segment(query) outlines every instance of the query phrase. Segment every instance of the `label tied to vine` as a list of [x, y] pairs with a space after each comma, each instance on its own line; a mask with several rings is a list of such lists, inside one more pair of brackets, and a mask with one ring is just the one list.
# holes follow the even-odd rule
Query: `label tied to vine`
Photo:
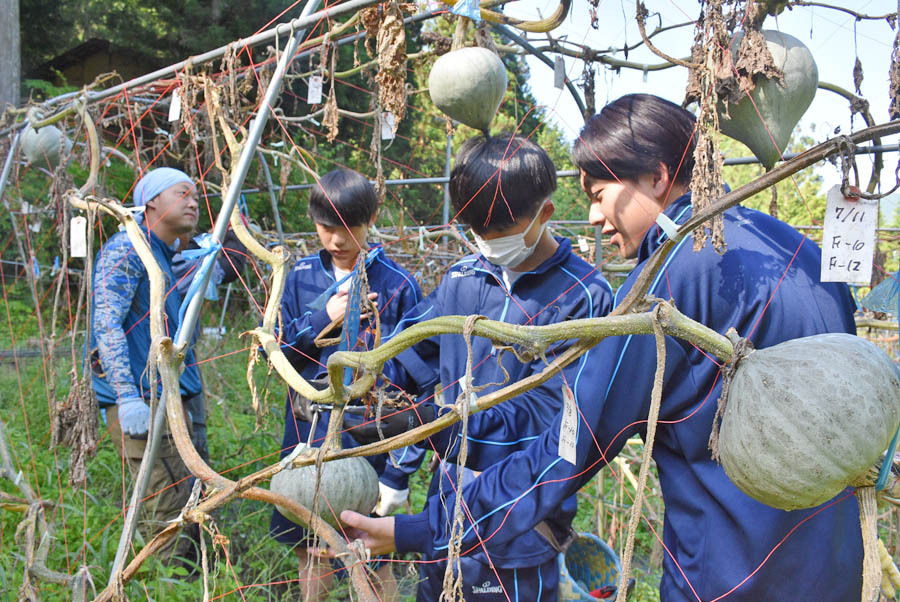
[[589, 244], [587, 238], [583, 236], [578, 236], [577, 241], [579, 248], [582, 253], [588, 253], [590, 250]]
[[308, 81], [308, 90], [307, 103], [311, 105], [321, 104], [323, 95], [323, 77], [320, 75], [312, 75]]
[[871, 281], [878, 210], [878, 202], [864, 199], [850, 199], [843, 196], [839, 186], [835, 186], [828, 191], [826, 199], [826, 210], [822, 244], [821, 282], [841, 282], [867, 284]]
[[74, 258], [83, 258], [87, 256], [87, 219], [83, 216], [73, 216], [70, 221], [70, 256]]
[[172, 93], [170, 100], [168, 115], [167, 117], [169, 122], [173, 122], [180, 119], [182, 107], [182, 100], [178, 89], [174, 89]]
[[558, 456], [572, 465], [576, 465], [578, 425], [579, 420], [577, 407], [573, 392], [568, 385], [563, 384], [562, 389], [562, 394], [564, 403], [560, 428]]
[[554, 68], [554, 87], [558, 89], [563, 89], [565, 85], [566, 76], [564, 59], [558, 55], [555, 57]]

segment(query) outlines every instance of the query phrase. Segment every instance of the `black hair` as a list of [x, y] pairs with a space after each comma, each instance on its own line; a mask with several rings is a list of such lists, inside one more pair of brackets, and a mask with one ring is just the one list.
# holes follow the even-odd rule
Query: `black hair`
[[465, 141], [456, 156], [455, 164], [450, 176], [449, 187], [450, 196], [459, 221], [470, 226], [478, 234], [508, 228], [524, 217], [532, 218], [542, 203], [556, 188], [556, 169], [548, 154], [538, 145], [520, 136], [507, 133], [492, 137], [478, 136]]
[[639, 176], [656, 172], [660, 163], [665, 166], [671, 181], [689, 186], [694, 163], [693, 159], [695, 118], [690, 112], [675, 104], [657, 96], [645, 94], [630, 94], [622, 97], [605, 106], [600, 112], [589, 119], [582, 130], [573, 148], [573, 162], [589, 176], [602, 180], [635, 179]]
[[345, 225], [352, 227], [368, 224], [376, 212], [378, 201], [374, 186], [362, 174], [350, 169], [339, 168], [331, 171], [322, 176], [310, 192], [308, 211], [310, 217], [315, 223], [332, 227]]

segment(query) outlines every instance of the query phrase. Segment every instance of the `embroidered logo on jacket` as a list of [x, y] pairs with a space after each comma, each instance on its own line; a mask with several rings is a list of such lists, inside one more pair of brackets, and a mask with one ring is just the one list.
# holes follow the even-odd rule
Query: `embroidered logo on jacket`
[[502, 585], [491, 586], [491, 581], [486, 581], [480, 586], [476, 585], [472, 587], [472, 594], [486, 594], [503, 593]]
[[451, 278], [456, 278], [470, 276], [475, 273], [475, 269], [468, 265], [463, 265], [457, 271], [453, 271], [449, 274]]
[[299, 271], [308, 270], [312, 268], [312, 264], [310, 263], [299, 263], [294, 267], [294, 271]]

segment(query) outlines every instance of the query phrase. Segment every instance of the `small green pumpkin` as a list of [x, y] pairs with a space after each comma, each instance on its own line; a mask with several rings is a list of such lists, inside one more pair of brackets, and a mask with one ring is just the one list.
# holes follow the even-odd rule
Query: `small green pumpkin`
[[[780, 31], [762, 30], [774, 63], [784, 74], [784, 85], [775, 80], [759, 78], [750, 94], [751, 99], [745, 95], [737, 104], [728, 104], [728, 116], [722, 104], [719, 108], [720, 129], [723, 133], [745, 144], [767, 168], [771, 168], [786, 148], [793, 130], [813, 100], [818, 86], [818, 70], [811, 51], [797, 39]], [[743, 35], [739, 34], [731, 45], [732, 53], [736, 53]]]
[[877, 346], [857, 336], [834, 333], [796, 339], [753, 352], [741, 360], [731, 382], [718, 439], [718, 449], [722, 466], [730, 478], [744, 493], [767, 505], [786, 510], [813, 507], [830, 500], [877, 463], [900, 425], [900, 381], [895, 365]]
[[450, 52], [441, 56], [435, 61], [429, 76], [429, 90], [432, 100], [439, 109], [452, 119], [482, 131], [487, 131], [494, 116], [504, 96], [508, 81], [506, 70], [501, 60], [494, 52], [480, 47], [467, 47]]
[[52, 170], [59, 164], [61, 157], [61, 151], [67, 155], [71, 149], [72, 143], [61, 130], [51, 124], [36, 130], [30, 126], [26, 127], [22, 134], [21, 143], [22, 152], [30, 164]]
[[[378, 500], [378, 477], [376, 471], [363, 457], [352, 457], [323, 463], [317, 503], [314, 509], [314, 498], [317, 467], [313, 465], [283, 470], [272, 477], [270, 487], [272, 491], [296, 501], [305, 507], [315, 512], [323, 519], [334, 527], [338, 525], [337, 518], [343, 510], [351, 510], [364, 514], [371, 512]], [[289, 519], [299, 524], [304, 524], [298, 517], [279, 506], [278, 510]]]

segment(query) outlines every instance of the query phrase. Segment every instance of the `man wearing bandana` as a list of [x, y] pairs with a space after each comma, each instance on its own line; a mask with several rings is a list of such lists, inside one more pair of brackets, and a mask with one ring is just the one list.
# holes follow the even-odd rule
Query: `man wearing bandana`
[[[102, 247], [96, 258], [93, 278], [91, 334], [93, 388], [106, 417], [111, 439], [135, 476], [141, 463], [151, 417], [149, 402], [153, 392], [160, 399], [162, 388], [159, 378], [155, 379], [157, 390], [152, 392], [147, 369], [152, 337], [149, 324], [150, 284], [147, 271], [125, 232], [121, 231], [113, 235]], [[165, 335], [174, 338], [179, 324], [179, 309], [182, 300], [171, 268], [179, 237], [196, 229], [199, 213], [198, 196], [195, 184], [187, 174], [173, 168], [157, 168], [145, 174], [134, 188], [134, 205], [145, 209], [141, 221], [142, 231], [165, 278]], [[148, 498], [142, 503], [138, 527], [147, 542], [170, 521], [178, 517], [191, 492], [190, 473], [178, 453], [167, 428], [163, 435], [148, 486]], [[181, 395], [186, 407], [190, 407], [192, 399], [202, 395], [202, 386], [192, 349], [187, 349], [180, 381]], [[191, 553], [190, 538], [183, 537], [171, 542], [157, 556], [163, 559]]]

